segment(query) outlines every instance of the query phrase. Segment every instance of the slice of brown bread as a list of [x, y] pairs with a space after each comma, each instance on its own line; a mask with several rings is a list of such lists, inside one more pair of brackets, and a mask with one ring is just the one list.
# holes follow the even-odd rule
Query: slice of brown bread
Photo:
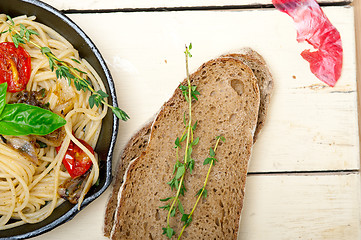
[[[131, 160], [139, 156], [145, 149], [150, 135], [151, 121], [132, 137], [123, 151], [116, 175], [112, 192], [107, 205], [104, 226], [104, 235], [108, 237], [110, 236], [110, 232], [114, 221], [114, 215], [116, 207], [116, 200], [119, 188], [123, 182], [123, 178], [125, 170]], [[255, 75], [260, 89], [260, 106], [256, 131], [254, 137], [255, 142], [256, 138], [264, 124], [264, 120], [266, 116], [268, 106], [270, 101], [270, 97], [273, 89], [273, 79], [263, 58], [255, 51], [249, 48], [245, 48], [239, 53], [225, 55], [225, 57], [233, 57], [242, 61], [247, 64], [251, 68]]]
[[[201, 138], [198, 145], [193, 147], [193, 157], [196, 161], [194, 173], [185, 178], [186, 197], [181, 197], [183, 206], [186, 212], [190, 211], [195, 201], [195, 195], [202, 186], [208, 167], [202, 164], [204, 159], [208, 157], [209, 148], [215, 144], [215, 136], [222, 135], [228, 140], [219, 146], [216, 157], [220, 160], [212, 170], [207, 187], [208, 191], [208, 196], [197, 208], [193, 216], [193, 221], [182, 236], [186, 239], [236, 239], [244, 193], [244, 189], [249, 159], [253, 142], [253, 135], [256, 126], [259, 104], [259, 92], [254, 75], [247, 65], [233, 58], [220, 58], [206, 63], [195, 73], [191, 75], [192, 85], [197, 85], [200, 92], [199, 100], [193, 103], [193, 116], [199, 121], [195, 134]], [[126, 179], [118, 195], [118, 203], [113, 230], [111, 235], [112, 239], [157, 239], [166, 238], [162, 234], [162, 227], [166, 226], [166, 218], [167, 212], [158, 208], [163, 204], [158, 200], [174, 195], [167, 183], [172, 177], [171, 173], [175, 162], [175, 154], [173, 148], [175, 139], [182, 134], [184, 128], [183, 121], [183, 115], [187, 110], [187, 104], [182, 95], [181, 91], [177, 89], [172, 97], [163, 107], [152, 126], [150, 140], [145, 152], [130, 165], [127, 171]], [[182, 226], [180, 222], [181, 214], [177, 213], [176, 217], [171, 219], [171, 224], [178, 234]]]
[[[119, 189], [123, 182], [123, 177], [126, 169], [129, 165], [130, 161], [140, 156], [143, 151], [145, 151], [150, 135], [150, 131], [152, 122], [150, 122], [139, 130], [129, 141], [123, 151], [119, 162], [117, 168], [115, 180], [113, 182], [113, 188], [106, 207], [104, 223], [104, 236], [109, 237], [113, 225], [115, 212], [117, 204], [117, 197]], [[233, 57], [242, 61], [250, 67], [256, 76], [260, 92], [260, 109], [259, 109], [257, 125], [254, 137], [254, 143], [258, 135], [264, 124], [273, 88], [273, 79], [265, 61], [262, 56], [250, 48], [244, 48], [238, 53], [229, 54], [224, 56]]]
[[260, 106], [257, 123], [256, 131], [254, 137], [254, 142], [256, 142], [258, 136], [265, 123], [268, 108], [270, 103], [270, 99], [273, 91], [274, 84], [273, 79], [265, 60], [259, 53], [250, 48], [243, 48], [237, 53], [235, 53], [224, 55], [224, 57], [233, 57], [242, 61], [248, 65], [252, 70], [257, 78], [257, 82], [260, 92]]
[[149, 140], [151, 129], [152, 122], [149, 122], [138, 131], [129, 141], [125, 147], [123, 151], [120, 159], [116, 169], [115, 179], [113, 181], [112, 192], [108, 200], [105, 213], [104, 224], [104, 236], [109, 237], [111, 232], [114, 221], [114, 216], [117, 205], [117, 197], [119, 189], [123, 182], [123, 178], [126, 170], [130, 162], [134, 159], [140, 156], [143, 151], [145, 151], [147, 145]]

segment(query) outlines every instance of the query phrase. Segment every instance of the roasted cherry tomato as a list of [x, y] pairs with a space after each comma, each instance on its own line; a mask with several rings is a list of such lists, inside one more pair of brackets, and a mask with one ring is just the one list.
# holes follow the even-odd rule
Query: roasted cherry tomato
[[[65, 167], [72, 178], [75, 178], [81, 176], [87, 172], [92, 165], [92, 162], [89, 156], [80, 148], [72, 141], [71, 141], [62, 162]], [[89, 144], [84, 141], [80, 139], [77, 139], [93, 154], [94, 154], [94, 150], [93, 149]], [[55, 149], [59, 151], [61, 146], [60, 146]]]
[[14, 43], [10, 42], [2, 42], [0, 45], [0, 84], [6, 82], [8, 83], [8, 87], [7, 91], [12, 92], [18, 92], [24, 90], [30, 78], [31, 72], [31, 58], [28, 52], [23, 48], [21, 46], [15, 47]]

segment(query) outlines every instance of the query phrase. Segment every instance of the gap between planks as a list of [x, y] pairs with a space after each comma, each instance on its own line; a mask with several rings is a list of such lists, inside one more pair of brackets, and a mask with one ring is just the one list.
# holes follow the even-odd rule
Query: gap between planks
[[361, 170], [357, 169], [349, 169], [347, 170], [329, 170], [309, 171], [283, 171], [263, 172], [248, 172], [247, 176], [255, 176], [259, 175], [264, 176], [279, 176], [283, 175], [292, 176], [317, 176], [336, 175], [342, 175], [359, 174]]
[[[164, 7], [142, 8], [125, 8], [103, 9], [76, 9], [60, 10], [65, 14], [78, 14], [85, 13], [83, 14], [94, 13], [100, 13], [131, 12], [163, 12], [186, 11], [204, 11], [227, 10], [247, 10], [266, 9], [270, 9], [274, 8], [273, 4], [249, 4], [247, 5], [235, 5], [213, 6], [192, 6], [186, 7], [188, 6], [176, 7]], [[352, 4], [352, 0], [345, 0], [345, 1], [330, 3], [329, 2], [319, 3], [319, 5], [323, 7], [346, 6]]]

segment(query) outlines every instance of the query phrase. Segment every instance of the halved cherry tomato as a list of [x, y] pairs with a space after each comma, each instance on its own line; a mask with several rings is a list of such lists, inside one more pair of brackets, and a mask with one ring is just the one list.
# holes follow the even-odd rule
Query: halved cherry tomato
[[24, 90], [30, 78], [31, 72], [31, 58], [28, 52], [23, 48], [21, 46], [15, 47], [14, 43], [10, 42], [2, 42], [0, 45], [0, 84], [6, 82], [8, 83], [8, 87], [7, 91], [12, 92], [18, 92]]
[[[92, 165], [92, 162], [89, 156], [80, 148], [72, 141], [71, 141], [62, 162], [65, 167], [72, 178], [75, 178], [81, 176], [87, 172]], [[92, 147], [87, 143], [84, 140], [78, 139], [93, 155], [94, 151]], [[55, 149], [59, 151], [61, 146], [60, 146]]]

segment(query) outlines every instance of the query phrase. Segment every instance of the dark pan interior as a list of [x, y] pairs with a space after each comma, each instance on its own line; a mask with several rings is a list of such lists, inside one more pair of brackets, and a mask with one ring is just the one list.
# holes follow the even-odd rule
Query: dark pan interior
[[[81, 57], [86, 59], [95, 69], [102, 79], [110, 96], [110, 102], [113, 106], [117, 106], [117, 102], [116, 97], [113, 80], [104, 60], [98, 50], [92, 42], [78, 26], [63, 14], [45, 3], [35, 0], [0, 0], [0, 12], [15, 17], [21, 15], [36, 15], [36, 21], [40, 22], [54, 29], [71, 42], [78, 51]], [[100, 178], [99, 185], [92, 187], [84, 200], [81, 209], [82, 209], [104, 192], [111, 182], [111, 160], [114, 146], [118, 129], [118, 120], [110, 110], [103, 121], [102, 128], [98, 144], [95, 149], [99, 156], [100, 166]], [[73, 218], [78, 213], [77, 206], [65, 201], [62, 205], [55, 209], [51, 216], [43, 221], [36, 224], [27, 224], [14, 228], [0, 231], [0, 239], [21, 239], [33, 237], [48, 231], [65, 222]]]

